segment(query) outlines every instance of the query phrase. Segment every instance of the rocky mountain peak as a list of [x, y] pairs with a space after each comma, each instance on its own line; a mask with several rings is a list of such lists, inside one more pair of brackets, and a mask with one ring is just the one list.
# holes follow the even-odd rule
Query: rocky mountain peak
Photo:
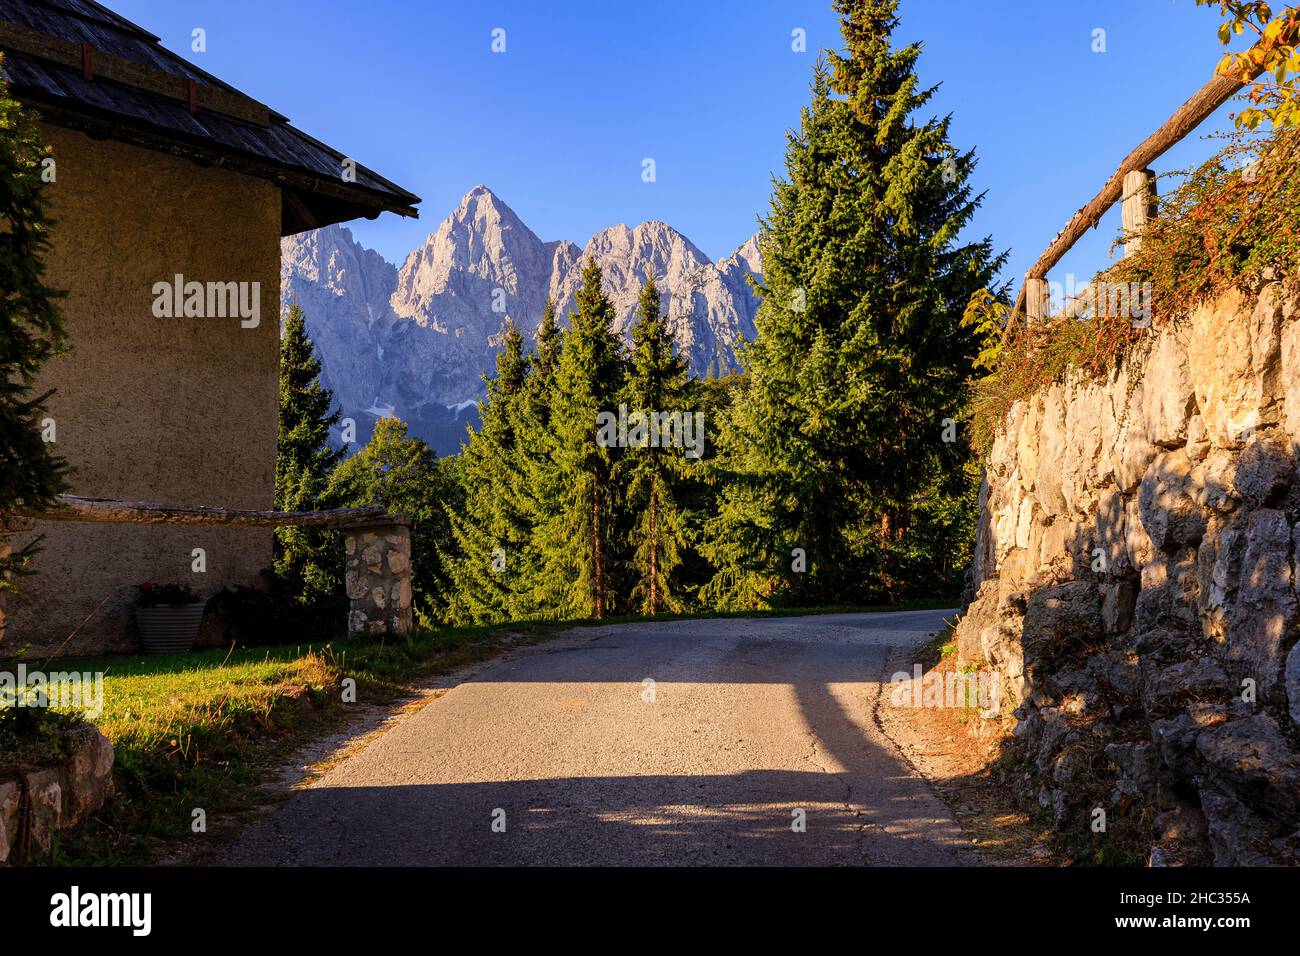
[[718, 264], [721, 270], [726, 271], [733, 269], [739, 269], [757, 276], [762, 275], [762, 263], [758, 240], [758, 234], [755, 234]]
[[[496, 284], [512, 295], [521, 295], [521, 276], [534, 276], [548, 269], [553, 255], [552, 244], [543, 243], [510, 208], [485, 186], [479, 185], [467, 192], [457, 207], [406, 261], [399, 272], [398, 293], [393, 304], [397, 315], [414, 317], [427, 310], [431, 299], [450, 290], [468, 294], [471, 290], [455, 280], [463, 276], [497, 280]], [[475, 294], [483, 293], [482, 283], [470, 283]]]
[[521, 230], [528, 235], [536, 238], [510, 207], [483, 184], [479, 184], [468, 191], [462, 198], [455, 211], [444, 221], [462, 225], [479, 234], [490, 233], [494, 230]]
[[283, 240], [282, 285], [285, 301], [301, 302], [327, 378], [346, 414], [363, 423], [390, 406], [443, 454], [455, 450], [463, 433], [464, 408], [482, 395], [482, 375], [492, 371], [503, 322], [509, 317], [531, 339], [549, 297], [555, 300], [562, 324], [574, 307], [582, 264], [592, 256], [601, 264], [606, 291], [616, 307], [616, 330], [629, 335], [641, 286], [653, 273], [679, 350], [696, 375], [725, 374], [736, 369], [735, 348], [741, 338], [753, 337], [756, 301], [744, 278], [759, 261], [752, 240], [717, 266], [685, 236], [663, 221], [613, 226], [594, 234], [583, 249], [566, 240], [543, 241], [486, 185], [470, 188], [455, 208], [398, 269], [356, 243], [348, 229], [335, 226]]

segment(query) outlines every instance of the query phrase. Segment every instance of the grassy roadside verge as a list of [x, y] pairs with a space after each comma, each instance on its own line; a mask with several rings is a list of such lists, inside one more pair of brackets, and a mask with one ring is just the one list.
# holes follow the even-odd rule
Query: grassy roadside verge
[[507, 649], [539, 642], [565, 629], [612, 624], [693, 619], [798, 616], [835, 613], [919, 610], [952, 607], [952, 598], [884, 606], [803, 608], [751, 613], [721, 613], [516, 624], [490, 628], [442, 628], [399, 640], [370, 641], [359, 638], [320, 644], [207, 650], [175, 655], [126, 655], [58, 660], [59, 670], [104, 673], [104, 712], [93, 721], [114, 745], [116, 798], [75, 833], [56, 835], [55, 865], [144, 865], [165, 849], [191, 837], [194, 810], [202, 809], [209, 818], [250, 808], [256, 803], [256, 789], [301, 746], [344, 727], [350, 715], [341, 690], [346, 677], [356, 681], [356, 701], [384, 705], [408, 696], [423, 679], [483, 660]]
[[384, 705], [406, 696], [421, 679], [482, 660], [503, 650], [540, 641], [558, 629], [556, 625], [525, 624], [507, 627], [438, 629], [403, 640], [348, 640], [325, 644], [200, 651], [184, 654], [59, 660], [59, 669], [104, 672], [104, 710], [94, 722], [114, 745], [116, 798], [74, 834], [60, 834], [53, 861], [57, 865], [139, 865], [149, 863], [157, 851], [190, 835], [194, 811], [201, 808], [208, 816], [253, 806], [253, 790], [298, 747], [345, 726], [350, 715], [343, 699], [344, 679], [356, 680], [356, 701]]
[[[1033, 753], [1026, 754], [1011, 732], [1014, 721], [1004, 714], [995, 719], [984, 719], [974, 707], [882, 707], [878, 714], [881, 726], [919, 772], [929, 779], [936, 794], [944, 801], [986, 861], [999, 865], [1066, 866], [1141, 866], [1146, 859], [1150, 821], [1141, 811], [1111, 810], [1110, 828], [1098, 835], [1087, 828], [1057, 826], [1050, 810], [1040, 805], [1026, 789], [1031, 776]], [[925, 678], [944, 680], [958, 672], [977, 673], [984, 664], [958, 666], [953, 629], [949, 624], [915, 655]], [[1090, 780], [1091, 788], [1073, 795], [1083, 807], [1109, 807], [1113, 778]]]
[[[1004, 719], [983, 719], [974, 706], [891, 706], [886, 695], [876, 713], [881, 728], [948, 807], [985, 863], [1002, 866], [1056, 866], [1064, 861], [1052, 830], [1043, 817], [1019, 804], [1015, 798], [1017, 777], [1008, 757], [1009, 728]], [[914, 664], [919, 664], [925, 681], [945, 681], [961, 670], [969, 673], [972, 669], [958, 667], [953, 623], [948, 623], [926, 645], [890, 663], [907, 673]]]

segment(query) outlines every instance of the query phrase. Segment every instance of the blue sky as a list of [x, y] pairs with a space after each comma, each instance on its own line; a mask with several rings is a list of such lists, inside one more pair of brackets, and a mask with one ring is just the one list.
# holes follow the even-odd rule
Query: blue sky
[[[619, 222], [667, 220], [716, 260], [756, 232], [756, 217], [767, 209], [771, 175], [782, 168], [785, 131], [798, 123], [817, 49], [840, 43], [830, 0], [703, 0], [515, 2], [227, 0], [107, 0], [110, 7], [160, 36], [164, 44], [288, 116], [293, 123], [423, 197], [419, 221], [389, 216], [351, 226], [360, 241], [399, 263], [479, 181], [488, 184], [541, 238], [585, 242], [594, 231]], [[1012, 253], [1006, 277], [1021, 275], [1076, 209], [1094, 195], [1122, 157], [1208, 79], [1218, 57], [1217, 12], [1184, 0], [903, 0], [897, 42], [924, 41], [920, 73], [926, 84], [942, 84], [932, 109], [953, 115], [953, 141], [978, 151], [977, 186], [988, 194], [974, 230]], [[1117, 209], [1052, 274], [1087, 277], [1106, 263], [1119, 218]], [[1196, 134], [1159, 161], [1158, 172], [1189, 166], [1214, 150]], [[191, 53], [191, 30], [206, 29], [207, 52]], [[805, 29], [808, 53], [792, 52], [790, 32]], [[656, 161], [657, 182], [642, 182], [642, 159]], [[492, 53], [492, 30], [505, 29], [506, 52]], [[1097, 28], [1105, 31], [1105, 53], [1092, 52]]]

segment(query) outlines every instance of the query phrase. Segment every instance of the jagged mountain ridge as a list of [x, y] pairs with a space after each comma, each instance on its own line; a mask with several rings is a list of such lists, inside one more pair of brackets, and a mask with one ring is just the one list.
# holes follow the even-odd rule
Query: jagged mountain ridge
[[602, 264], [606, 290], [617, 309], [616, 330], [628, 336], [640, 287], [651, 273], [663, 292], [664, 306], [679, 349], [696, 376], [721, 375], [737, 369], [736, 349], [742, 339], [752, 339], [757, 301], [747, 277], [762, 274], [756, 240], [752, 238], [720, 263], [713, 263], [683, 235], [661, 221], [615, 226], [594, 235], [582, 250], [569, 240], [542, 241], [485, 185], [470, 190], [453, 212], [399, 268], [357, 243], [347, 228], [335, 225], [282, 240], [282, 298], [284, 306], [300, 304], [322, 361], [324, 383], [333, 390], [346, 416], [357, 420], [358, 440], [364, 440], [377, 416], [393, 410], [442, 455], [456, 451], [483, 391], [482, 376], [493, 370], [504, 321], [511, 318], [531, 342], [548, 297], [556, 301], [562, 325], [575, 305], [582, 263], [592, 255]]

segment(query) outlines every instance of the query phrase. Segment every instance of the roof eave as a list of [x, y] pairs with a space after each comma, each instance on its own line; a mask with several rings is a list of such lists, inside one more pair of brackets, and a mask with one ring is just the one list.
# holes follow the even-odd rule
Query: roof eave
[[[286, 236], [357, 218], [373, 219], [385, 211], [408, 218], [418, 218], [419, 197], [393, 185], [393, 193], [384, 193], [353, 183], [325, 178], [232, 149], [220, 149], [159, 128], [127, 121], [117, 114], [107, 114], [87, 108], [73, 109], [64, 104], [17, 87], [11, 91], [18, 99], [36, 108], [42, 120], [99, 138], [113, 139], [189, 160], [203, 166], [216, 166], [270, 181], [281, 187], [283, 200], [281, 235]], [[357, 166], [361, 170], [386, 183], [384, 179], [365, 167]]]

